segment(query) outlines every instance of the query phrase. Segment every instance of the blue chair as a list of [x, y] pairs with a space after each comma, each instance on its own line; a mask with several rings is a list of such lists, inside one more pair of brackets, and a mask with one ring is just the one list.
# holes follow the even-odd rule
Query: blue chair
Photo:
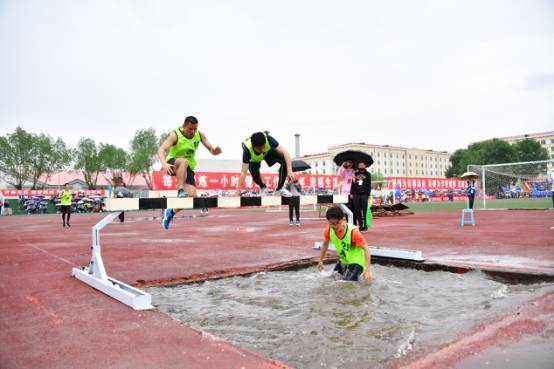
[[[466, 223], [475, 226], [474, 212], [473, 209], [463, 209], [462, 211], [461, 226], [463, 227]], [[466, 213], [469, 214], [469, 219], [466, 219], [465, 215]]]

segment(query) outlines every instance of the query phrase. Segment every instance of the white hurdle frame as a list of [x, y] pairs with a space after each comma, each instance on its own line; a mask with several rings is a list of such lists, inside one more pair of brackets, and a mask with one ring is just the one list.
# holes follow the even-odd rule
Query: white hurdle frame
[[92, 252], [91, 259], [88, 267], [76, 268], [72, 268], [72, 276], [115, 299], [131, 307], [136, 310], [144, 310], [153, 309], [151, 302], [151, 295], [143, 291], [108, 276], [104, 266], [101, 254], [100, 235], [100, 231], [118, 216], [121, 212], [117, 211], [109, 214], [92, 227], [92, 244], [91, 248]]
[[[92, 254], [88, 267], [78, 268], [72, 268], [72, 276], [136, 310], [144, 310], [153, 309], [151, 295], [143, 291], [108, 276], [101, 256], [100, 231], [124, 211], [131, 210], [152, 209], [148, 207], [141, 209], [140, 198], [107, 198], [106, 207], [110, 213], [92, 227]], [[189, 209], [195, 208], [193, 198], [164, 198], [167, 207]], [[217, 208], [228, 208], [241, 207], [241, 197], [222, 197], [217, 200]], [[281, 197], [272, 196], [260, 197], [260, 206], [281, 206]], [[318, 196], [301, 196], [301, 204], [310, 204], [318, 202]], [[348, 201], [347, 195], [332, 195], [333, 203], [339, 203], [344, 207], [343, 203]]]

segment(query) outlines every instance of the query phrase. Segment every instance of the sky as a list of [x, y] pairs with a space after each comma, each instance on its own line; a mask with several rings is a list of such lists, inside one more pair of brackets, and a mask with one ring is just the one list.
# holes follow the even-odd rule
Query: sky
[[[222, 146], [221, 159], [240, 159], [242, 141], [256, 131], [268, 130], [289, 152], [294, 153], [294, 133], [301, 133], [301, 155], [325, 152], [329, 146], [357, 142], [450, 151], [465, 147], [472, 142], [497, 137], [554, 130], [554, 0], [496, 0], [366, 1], [288, 0], [273, 1], [247, 0], [223, 1], [65, 0], [0, 0], [0, 135], [11, 133], [19, 126], [30, 132], [48, 134], [74, 147], [82, 136], [93, 138], [96, 142], [110, 143], [127, 149], [135, 131], [152, 127], [160, 134], [178, 127], [189, 114], [199, 118], [199, 128], [212, 144]], [[198, 158], [211, 157], [205, 149], [198, 149]]]

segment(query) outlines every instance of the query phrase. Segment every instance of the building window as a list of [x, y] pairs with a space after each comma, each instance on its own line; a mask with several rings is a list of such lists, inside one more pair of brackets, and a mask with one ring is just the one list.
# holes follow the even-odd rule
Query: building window
[[546, 145], [546, 140], [540, 140], [540, 144], [544, 145], [545, 143]]

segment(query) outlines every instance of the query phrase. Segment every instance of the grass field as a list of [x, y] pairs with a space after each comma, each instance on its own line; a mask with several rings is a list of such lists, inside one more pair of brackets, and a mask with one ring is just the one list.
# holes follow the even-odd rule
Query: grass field
[[[500, 208], [504, 209], [508, 208], [513, 209], [525, 209], [548, 208], [552, 208], [553, 206], [551, 198], [534, 198], [532, 199], [526, 198], [520, 199], [511, 199], [491, 200], [487, 200], [487, 209]], [[458, 201], [456, 202], [443, 202], [421, 203], [407, 203], [406, 205], [415, 212], [450, 211], [458, 211], [467, 207], [467, 203], [464, 201]], [[474, 208], [477, 209], [482, 209], [482, 200], [476, 200]]]

